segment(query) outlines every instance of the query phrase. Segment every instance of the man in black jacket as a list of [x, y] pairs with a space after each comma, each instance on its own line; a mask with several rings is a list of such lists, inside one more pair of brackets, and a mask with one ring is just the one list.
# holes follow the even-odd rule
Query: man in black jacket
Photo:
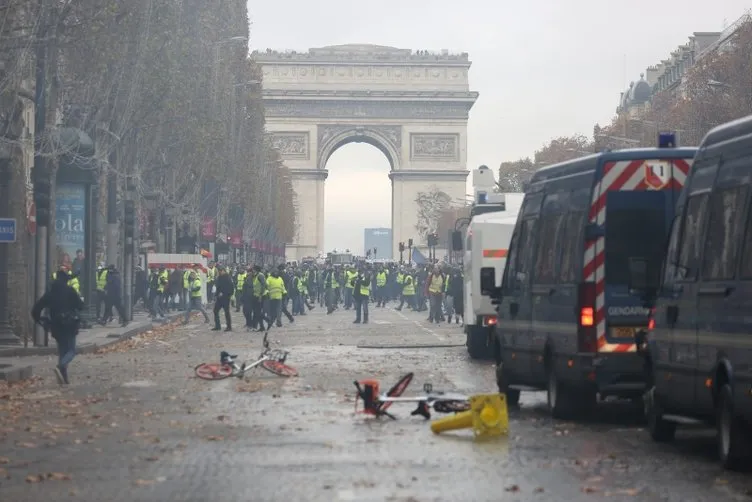
[[56, 340], [58, 351], [58, 366], [54, 369], [59, 385], [69, 384], [67, 369], [69, 364], [75, 356], [76, 340], [80, 325], [79, 312], [83, 310], [84, 306], [83, 302], [76, 291], [68, 283], [70, 277], [66, 271], [59, 271], [49, 291], [42, 296], [34, 305], [31, 312], [32, 317], [36, 323], [42, 324], [41, 314], [43, 310], [47, 309], [49, 313], [49, 327], [52, 337]]
[[213, 331], [220, 331], [221, 327], [219, 314], [220, 310], [224, 310], [226, 325], [226, 332], [232, 331], [231, 324], [230, 301], [235, 289], [234, 283], [228, 274], [224, 266], [218, 266], [218, 275], [215, 282], [216, 294], [215, 304], [213, 309], [215, 324]]

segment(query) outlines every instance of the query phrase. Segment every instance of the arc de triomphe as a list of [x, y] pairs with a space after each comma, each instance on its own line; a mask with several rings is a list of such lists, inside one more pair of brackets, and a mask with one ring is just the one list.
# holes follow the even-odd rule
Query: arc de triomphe
[[391, 165], [393, 256], [398, 256], [397, 243], [413, 238], [416, 244], [422, 244], [415, 228], [418, 210], [415, 200], [419, 192], [439, 189], [455, 199], [464, 200], [468, 171], [466, 167], [467, 125], [469, 112], [479, 94], [469, 90], [468, 73], [471, 64], [466, 53], [455, 55], [443, 51], [439, 54], [373, 45], [342, 45], [311, 49], [305, 53], [268, 51], [254, 54], [263, 71], [263, 95], [268, 133], [292, 174], [294, 188], [297, 194], [298, 228], [296, 242], [287, 245], [287, 261], [315, 255], [324, 250], [324, 184], [328, 174], [325, 168], [329, 157], [341, 146], [354, 142], [367, 142], [382, 151]]

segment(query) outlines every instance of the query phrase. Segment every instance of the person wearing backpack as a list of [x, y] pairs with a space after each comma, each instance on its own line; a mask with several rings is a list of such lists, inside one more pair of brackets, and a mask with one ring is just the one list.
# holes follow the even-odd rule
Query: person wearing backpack
[[[59, 385], [69, 385], [68, 366], [75, 357], [76, 343], [76, 337], [79, 331], [81, 321], [79, 315], [84, 308], [84, 304], [81, 298], [74, 288], [69, 285], [70, 276], [67, 271], [59, 271], [49, 290], [35, 303], [31, 311], [31, 315], [35, 323], [42, 325], [50, 331], [57, 344], [58, 354], [58, 363], [54, 370]], [[43, 320], [41, 314], [46, 308], [50, 317]]]

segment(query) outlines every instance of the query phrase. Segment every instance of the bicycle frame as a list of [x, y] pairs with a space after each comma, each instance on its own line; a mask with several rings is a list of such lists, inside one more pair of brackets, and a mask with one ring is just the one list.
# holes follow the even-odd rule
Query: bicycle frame
[[287, 351], [270, 348], [268, 340], [268, 329], [264, 336], [263, 341], [264, 350], [257, 359], [253, 363], [249, 364], [245, 362], [240, 366], [234, 361], [230, 362], [233, 369], [232, 376], [242, 378], [246, 372], [255, 368], [264, 362], [270, 360], [278, 361], [284, 363], [290, 351]]
[[236, 362], [232, 361], [233, 375], [239, 378], [242, 378], [246, 372], [253, 369], [268, 360], [277, 360], [283, 363], [289, 353], [287, 351], [273, 350], [265, 350], [257, 360], [250, 364], [244, 363], [240, 367]]

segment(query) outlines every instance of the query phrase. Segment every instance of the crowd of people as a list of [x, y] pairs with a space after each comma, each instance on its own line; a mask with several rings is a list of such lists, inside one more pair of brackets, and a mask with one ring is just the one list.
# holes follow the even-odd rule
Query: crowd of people
[[[363, 262], [341, 265], [326, 264], [282, 265], [271, 267], [237, 265], [229, 266], [212, 262], [205, 269], [200, 265], [171, 269], [162, 266], [146, 271], [138, 271], [143, 279], [136, 282], [134, 303], [141, 298], [153, 319], [164, 319], [168, 310], [184, 311], [184, 323], [188, 323], [192, 312], [200, 312], [207, 324], [212, 322], [203, 301], [205, 291], [208, 303], [213, 303], [214, 332], [222, 330], [220, 313], [224, 313], [225, 331], [233, 331], [231, 309], [243, 313], [247, 330], [267, 331], [272, 325], [282, 326], [283, 316], [291, 323], [317, 306], [325, 308], [328, 316], [340, 309], [355, 311], [354, 324], [368, 324], [370, 315], [369, 305], [382, 309], [390, 302], [397, 302], [396, 310], [408, 309], [418, 312], [428, 312], [428, 321], [432, 323], [463, 323], [463, 275], [461, 269], [444, 264], [423, 265], [377, 264]], [[49, 329], [58, 346], [58, 364], [54, 370], [60, 384], [68, 384], [67, 368], [75, 354], [75, 338], [82, 324], [78, 313], [84, 308], [76, 275], [63, 266], [53, 277], [51, 288], [35, 305], [31, 312], [34, 320]], [[103, 326], [113, 319], [112, 308], [117, 310], [122, 326], [127, 324], [122, 307], [120, 276], [115, 266], [99, 268], [96, 275], [97, 317]], [[205, 272], [206, 284], [201, 283]]]

